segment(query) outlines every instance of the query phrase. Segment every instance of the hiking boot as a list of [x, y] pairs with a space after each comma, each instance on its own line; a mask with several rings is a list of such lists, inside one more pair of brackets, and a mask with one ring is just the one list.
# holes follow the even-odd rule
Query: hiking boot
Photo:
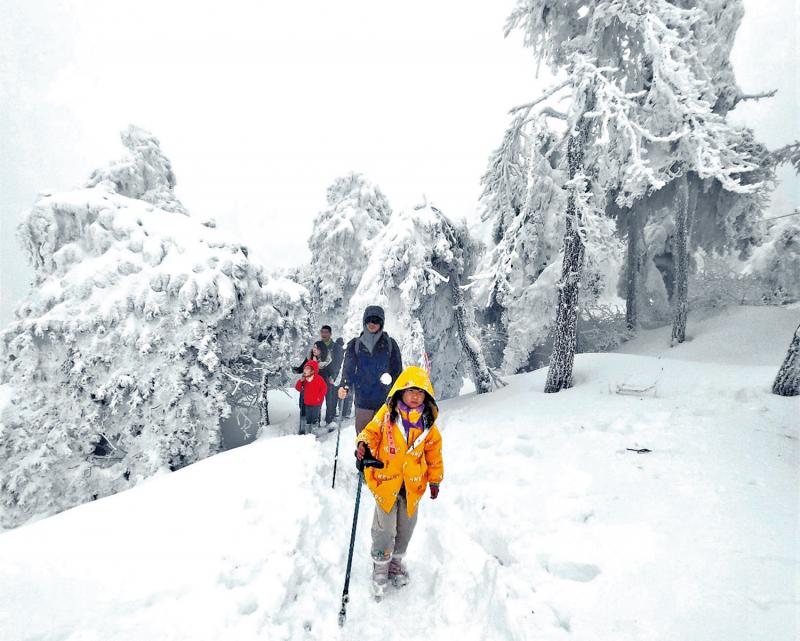
[[402, 555], [396, 555], [391, 558], [388, 569], [388, 577], [392, 584], [396, 588], [401, 588], [408, 584], [409, 580], [409, 575], [406, 567], [402, 560]]
[[372, 589], [373, 595], [376, 600], [380, 601], [383, 596], [389, 581], [389, 570], [390, 560], [383, 561], [373, 560]]

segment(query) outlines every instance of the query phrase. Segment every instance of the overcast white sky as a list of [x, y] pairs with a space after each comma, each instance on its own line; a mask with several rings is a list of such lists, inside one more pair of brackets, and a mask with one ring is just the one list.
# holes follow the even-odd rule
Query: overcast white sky
[[[13, 236], [16, 224], [41, 190], [70, 188], [84, 182], [91, 170], [120, 155], [119, 131], [132, 122], [158, 135], [178, 177], [178, 195], [195, 216], [214, 216], [220, 225], [237, 232], [269, 268], [297, 264], [307, 258], [306, 242], [314, 215], [325, 205], [325, 189], [337, 175], [357, 170], [381, 186], [395, 209], [411, 207], [425, 195], [453, 217], [475, 217], [480, 178], [489, 153], [499, 143], [510, 107], [530, 99], [549, 80], [543, 72], [537, 81], [534, 62], [517, 38], [503, 39], [502, 26], [514, 0], [407, 0], [401, 3], [366, 0], [267, 2], [263, 0], [218, 2], [1, 0], [0, 5], [0, 141], [0, 325], [11, 320], [13, 307], [26, 292], [31, 272]], [[739, 83], [747, 92], [779, 87], [777, 99], [746, 105], [735, 115], [756, 128], [757, 135], [772, 148], [800, 137], [798, 118], [798, 18], [795, 0], [744, 0], [748, 11], [733, 53]], [[798, 203], [798, 182], [787, 169], [781, 175], [786, 181], [772, 207], [783, 214]]]

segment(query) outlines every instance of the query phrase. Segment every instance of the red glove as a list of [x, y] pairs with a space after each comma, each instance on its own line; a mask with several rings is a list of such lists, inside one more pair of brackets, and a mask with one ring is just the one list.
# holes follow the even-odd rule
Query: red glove
[[434, 500], [438, 497], [439, 493], [439, 485], [437, 484], [430, 484], [430, 495], [432, 500]]

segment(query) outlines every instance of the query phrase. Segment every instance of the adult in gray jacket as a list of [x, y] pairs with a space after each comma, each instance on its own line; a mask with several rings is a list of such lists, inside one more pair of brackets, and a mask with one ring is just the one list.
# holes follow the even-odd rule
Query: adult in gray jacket
[[325, 399], [326, 406], [325, 413], [325, 425], [330, 428], [335, 421], [338, 398], [337, 397], [337, 388], [335, 384], [340, 372], [343, 360], [343, 349], [341, 341], [334, 341], [332, 338], [332, 328], [328, 325], [323, 325], [320, 330], [321, 341], [327, 346], [330, 362], [320, 369], [320, 374], [328, 386], [328, 390]]

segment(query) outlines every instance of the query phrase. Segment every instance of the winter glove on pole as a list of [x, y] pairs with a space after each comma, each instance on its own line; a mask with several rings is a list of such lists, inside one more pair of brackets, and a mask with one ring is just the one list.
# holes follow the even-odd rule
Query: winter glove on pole
[[365, 467], [374, 467], [379, 469], [384, 467], [384, 463], [374, 457], [369, 448], [364, 442], [359, 442], [355, 454], [357, 460], [356, 462], [356, 466], [359, 471], [363, 472]]
[[437, 484], [431, 483], [430, 486], [430, 496], [432, 500], [434, 500], [438, 497], [439, 493], [439, 485]]

